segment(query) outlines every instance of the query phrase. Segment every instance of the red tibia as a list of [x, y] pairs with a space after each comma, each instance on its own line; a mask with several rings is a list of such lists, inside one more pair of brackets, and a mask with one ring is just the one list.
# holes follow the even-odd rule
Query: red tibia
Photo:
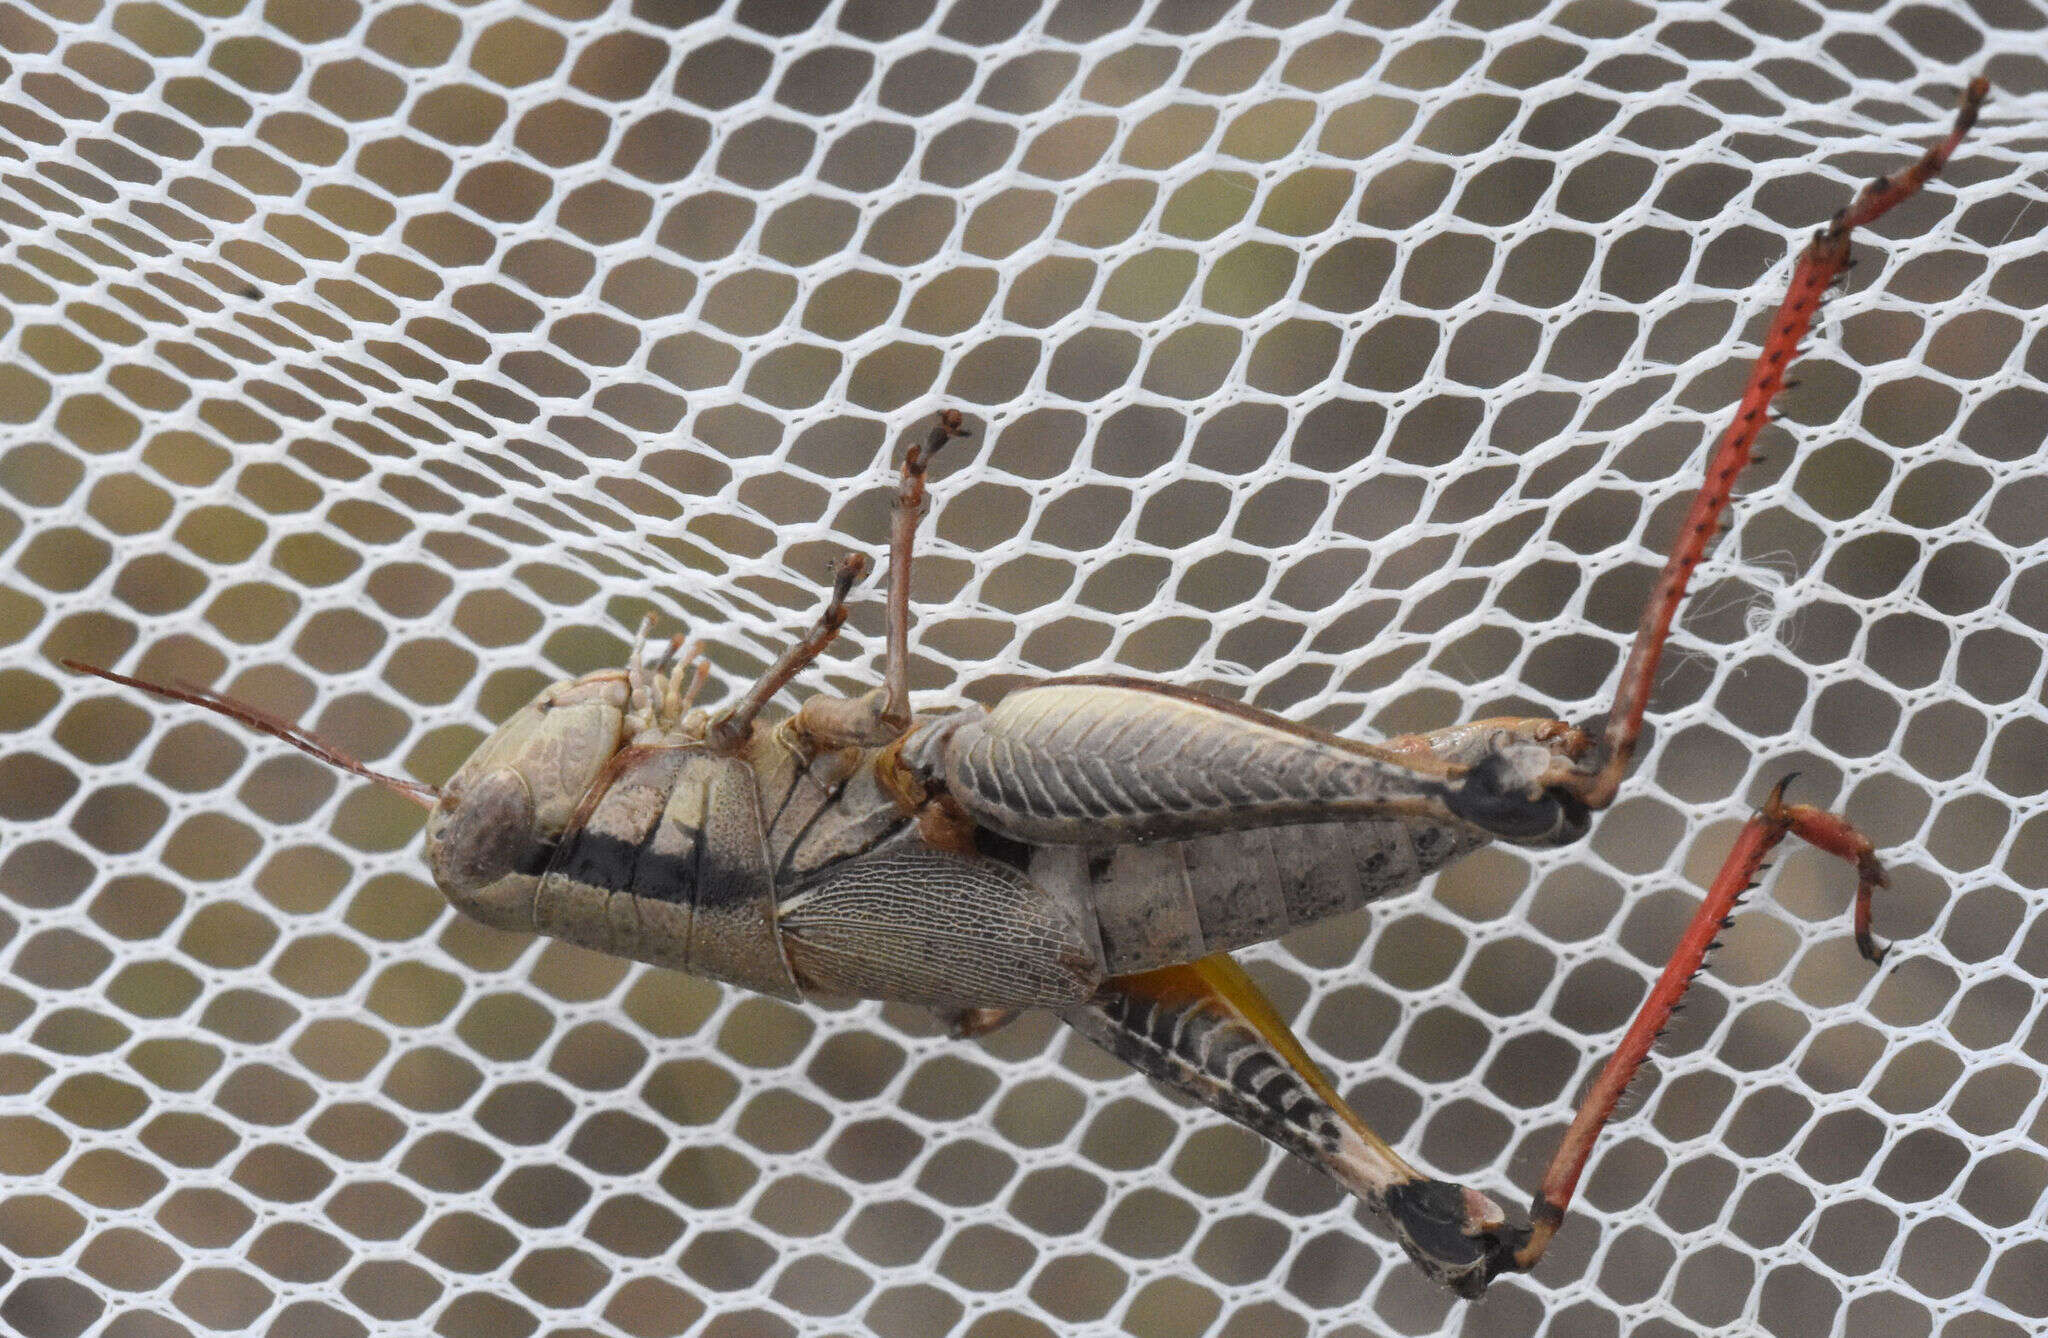
[[1596, 772], [1567, 771], [1546, 781], [1573, 789], [1593, 809], [1610, 804], [1632, 757], [1663, 646], [1688, 582], [1730, 501], [1735, 482], [1748, 461], [1770, 405], [1785, 383], [1785, 369], [1794, 359], [1827, 290], [1849, 264], [1849, 235], [1912, 195], [1941, 170], [1974, 123], [1989, 88], [1981, 77], [1966, 87], [1951, 132], [1907, 169], [1867, 184], [1851, 204], [1813, 237], [1798, 258], [1787, 295], [1777, 312], [1734, 417], [1710, 456], [1705, 477], [1646, 608], [1605, 724]]
[[1555, 1155], [1531, 1207], [1531, 1238], [1515, 1257], [1519, 1268], [1530, 1268], [1542, 1254], [1571, 1201], [1596, 1138], [1688, 988], [1743, 893], [1750, 888], [1767, 854], [1791, 831], [1856, 864], [1864, 882], [1858, 900], [1859, 927], [1867, 924], [1867, 888], [1886, 881], [1867, 840], [1842, 818], [1805, 805], [1785, 805], [1782, 798], [1789, 777], [1775, 786], [1762, 808], [1749, 819], [1661, 975], [1627, 1033], [1587, 1093]]
[[[1729, 502], [1736, 479], [1748, 461], [1771, 402], [1785, 385], [1784, 369], [1796, 355], [1825, 292], [1848, 265], [1850, 234], [1908, 198], [1939, 172], [1972, 126], [1988, 93], [1988, 81], [1977, 78], [1964, 90], [1951, 133], [1908, 168], [1870, 183], [1803, 249], [1737, 411], [1714, 449], [1700, 490], [1646, 608], [1599, 745], [1597, 769], [1581, 771], [1568, 762], [1544, 783], [1572, 789], [1593, 809], [1609, 805], [1631, 758], [1664, 642], [1688, 581]], [[1528, 1270], [1542, 1256], [1571, 1202], [1595, 1140], [1697, 973], [1730, 914], [1771, 850], [1789, 833], [1856, 865], [1859, 875], [1854, 916], [1858, 948], [1873, 962], [1883, 956], [1870, 931], [1870, 894], [1887, 881], [1870, 843], [1844, 819], [1807, 805], [1784, 805], [1782, 781], [1748, 822], [1628, 1032], [1585, 1096], [1532, 1204], [1530, 1237], [1515, 1256], [1515, 1267]]]

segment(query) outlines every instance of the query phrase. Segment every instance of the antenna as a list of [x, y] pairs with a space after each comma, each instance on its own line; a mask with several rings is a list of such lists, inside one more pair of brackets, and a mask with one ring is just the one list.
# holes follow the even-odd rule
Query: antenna
[[436, 787], [374, 771], [349, 754], [296, 725], [244, 703], [202, 687], [184, 683], [166, 685], [138, 679], [78, 661], [63, 659], [58, 662], [69, 670], [88, 674], [165, 699], [196, 705], [235, 720], [255, 730], [281, 740], [326, 763], [376, 783], [431, 811], [438, 801], [440, 791]]

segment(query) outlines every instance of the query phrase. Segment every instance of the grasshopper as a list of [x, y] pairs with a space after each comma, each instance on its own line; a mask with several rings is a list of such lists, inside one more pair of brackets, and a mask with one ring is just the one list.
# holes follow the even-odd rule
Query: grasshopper
[[1498, 1274], [1535, 1267], [1562, 1221], [1596, 1137], [1768, 852], [1791, 833], [1857, 867], [1852, 928], [1865, 958], [1883, 959], [1870, 925], [1873, 891], [1887, 881], [1870, 842], [1839, 816], [1784, 801], [1783, 781], [1749, 820], [1641, 1012], [1584, 1099], [1522, 1223], [1482, 1192], [1435, 1178], [1409, 1164], [1347, 1105], [1229, 952], [1402, 891], [1490, 841], [1542, 848], [1576, 842], [1615, 797], [1631, 761], [1663, 646], [1677, 608], [1824, 295], [1850, 263], [1850, 237], [1938, 174], [1974, 122], [1988, 85], [1970, 84], [1948, 135], [1907, 169], [1871, 182], [1805, 246], [1745, 390], [1648, 604], [1606, 718], [1585, 728], [1550, 719], [1487, 719], [1367, 745], [1202, 693], [1120, 677], [1069, 677], [1028, 685], [989, 707], [915, 715], [908, 696], [911, 565], [932, 458], [967, 429], [952, 409], [903, 458], [892, 515], [884, 683], [860, 698], [810, 697], [778, 724], [760, 720], [763, 708], [834, 640], [867, 559], [846, 556], [818, 621], [740, 698], [714, 713], [694, 705], [707, 668], [695, 653], [648, 664], [645, 623], [629, 664], [554, 685], [510, 718], [439, 788], [379, 773], [296, 727], [205, 689], [155, 684], [74, 662], [68, 667], [223, 713], [403, 795], [427, 809], [425, 854], [437, 885], [459, 910], [482, 921], [796, 1000], [848, 996], [927, 1004], [965, 1036], [1042, 1007], [1133, 1066], [1306, 1159], [1366, 1202], [1432, 1280], [1475, 1299]]

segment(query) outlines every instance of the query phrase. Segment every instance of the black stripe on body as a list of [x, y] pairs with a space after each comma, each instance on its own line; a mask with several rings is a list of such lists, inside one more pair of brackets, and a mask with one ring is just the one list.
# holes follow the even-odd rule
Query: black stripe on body
[[699, 829], [687, 855], [664, 855], [611, 835], [586, 830], [570, 842], [554, 873], [612, 892], [625, 892], [640, 898], [707, 909], [748, 901], [756, 894], [746, 880], [716, 864]]
[[525, 846], [513, 871], [519, 874], [538, 878], [543, 876], [552, 869], [560, 850], [560, 843], [556, 841], [535, 841]]
[[616, 752], [584, 798], [557, 846], [543, 879], [542, 894], [583, 899], [577, 888], [593, 889], [606, 894], [633, 893], [642, 875], [638, 870], [662, 827], [662, 814], [694, 750], [663, 746], [629, 746]]
[[[799, 765], [791, 768], [787, 785], [779, 797], [771, 803], [766, 793], [761, 795], [761, 806], [764, 818], [763, 833], [771, 848], [776, 844], [778, 830], [790, 813], [800, 790], [806, 781], [812, 780], [807, 769]], [[777, 871], [777, 883], [781, 883], [788, 872], [789, 855], [801, 842], [803, 833], [810, 824], [805, 822], [784, 848], [783, 867]], [[756, 773], [758, 790], [760, 773], [757, 768]], [[816, 822], [815, 810], [809, 822]]]
[[658, 855], [647, 848], [653, 834], [640, 843], [586, 829], [567, 841], [551, 872], [561, 877], [607, 891], [678, 904], [691, 904], [698, 900], [696, 893], [704, 884], [701, 877], [704, 843], [701, 830], [696, 832], [688, 855]]
[[[688, 823], [676, 822], [674, 811], [665, 809], [642, 838], [634, 839], [603, 829], [604, 799], [597, 800], [584, 824], [556, 841], [532, 845], [525, 850], [516, 871], [552, 879], [565, 893], [569, 884], [699, 909], [717, 909], [751, 900], [761, 892], [744, 869], [727, 868], [707, 838], [703, 819]], [[781, 848], [774, 885], [785, 888], [817, 877], [900, 834], [914, 820], [901, 816], [867, 847], [825, 860], [797, 875], [791, 863], [803, 855], [808, 838], [825, 829], [838, 817], [846, 782], [832, 786]], [[802, 790], [818, 783], [808, 770], [798, 769], [773, 806], [776, 822], [802, 811]], [[663, 790], [663, 799], [671, 798], [674, 785], [689, 783], [686, 758]], [[665, 833], [677, 847], [676, 835], [687, 834], [688, 847], [664, 852], [653, 848]], [[1027, 847], [997, 840], [998, 857], [1028, 854]]]
[[[892, 798], [885, 808], [892, 820], [870, 831], [858, 847], [829, 854], [835, 838], [874, 819], [877, 809], [854, 810], [847, 802], [848, 791], [858, 782], [872, 782], [877, 752], [867, 751], [849, 765], [842, 754], [828, 754], [807, 761], [792, 751], [786, 759], [787, 771], [780, 761], [773, 768], [753, 767], [773, 885], [782, 890], [804, 886], [851, 860], [865, 855], [900, 835], [913, 820]], [[787, 777], [777, 781], [781, 791], [772, 797], [759, 789], [765, 776]]]
[[865, 846], [822, 861], [805, 869], [799, 874], [795, 866], [806, 837], [839, 808], [840, 793], [835, 791], [829, 800], [813, 815], [783, 852], [774, 872], [775, 887], [785, 890], [800, 883], [808, 885], [833, 870], [852, 861], [867, 857], [883, 844], [900, 835], [913, 821], [908, 817], [903, 817], [890, 824]]
[[[788, 784], [779, 798], [771, 804], [764, 792], [761, 797], [764, 816], [764, 830], [772, 834], [773, 830], [783, 819], [794, 800], [801, 780], [807, 777], [802, 768], [792, 768]], [[757, 768], [757, 791], [759, 787], [758, 777], [760, 773]]]
[[641, 843], [628, 841], [612, 836], [595, 833], [586, 828], [576, 833], [559, 847], [559, 857], [549, 872], [556, 878], [609, 891], [629, 890], [632, 886], [634, 871], [641, 849]]

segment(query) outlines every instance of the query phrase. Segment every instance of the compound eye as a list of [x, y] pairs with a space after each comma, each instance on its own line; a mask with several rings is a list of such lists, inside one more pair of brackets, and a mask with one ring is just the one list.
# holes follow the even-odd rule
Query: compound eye
[[534, 805], [527, 783], [516, 770], [498, 769], [458, 795], [445, 796], [428, 833], [428, 858], [438, 885], [451, 894], [475, 891], [514, 871], [534, 841]]

